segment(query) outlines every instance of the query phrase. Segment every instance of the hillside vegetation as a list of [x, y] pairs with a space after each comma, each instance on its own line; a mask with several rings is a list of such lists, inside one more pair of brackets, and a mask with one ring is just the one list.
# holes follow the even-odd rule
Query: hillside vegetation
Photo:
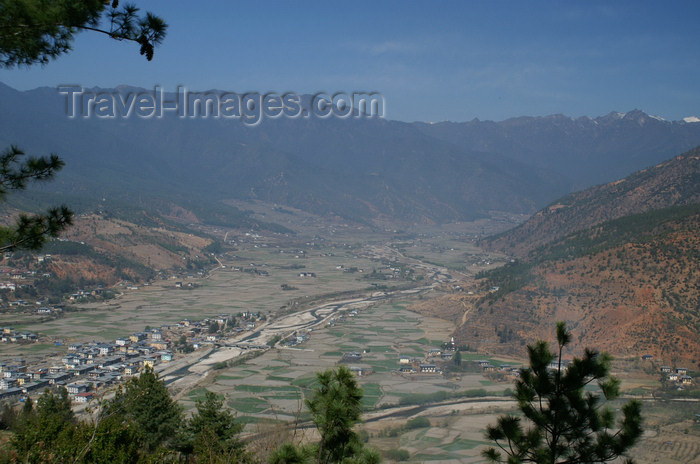
[[118, 218], [106, 213], [82, 214], [76, 217], [73, 226], [63, 233], [60, 239], [47, 242], [40, 254], [21, 250], [14, 252], [3, 259], [3, 266], [26, 274], [33, 273], [35, 277], [22, 280], [19, 286], [31, 289], [31, 295], [58, 297], [79, 290], [89, 290], [97, 286], [110, 287], [122, 281], [137, 283], [142, 283], [150, 280], [160, 273], [166, 275], [179, 272], [191, 273], [209, 268], [216, 263], [207, 250], [214, 240], [201, 234], [196, 235], [184, 228], [143, 212], [124, 215], [132, 220]]
[[605, 223], [591, 229], [573, 234], [554, 244], [538, 249], [532, 262], [515, 263], [482, 275], [484, 287], [498, 286], [499, 290], [481, 299], [458, 332], [460, 339], [484, 349], [515, 351], [524, 343], [546, 336], [547, 328], [557, 320], [568, 320], [580, 335], [575, 345], [598, 346], [615, 354], [625, 356], [651, 354], [668, 359], [675, 357], [695, 361], [700, 353], [700, 317], [698, 313], [700, 302], [700, 240], [696, 232], [700, 227], [700, 203], [650, 212]]
[[659, 165], [639, 172], [622, 180], [566, 196], [538, 213], [520, 227], [485, 240], [487, 245], [522, 257], [502, 267], [478, 275], [482, 297], [461, 297], [464, 314], [455, 338], [483, 350], [514, 353], [527, 343], [546, 337], [554, 321], [566, 320], [579, 335], [572, 347], [597, 346], [619, 356], [656, 355], [668, 361], [684, 359], [694, 365], [700, 358], [700, 239], [697, 232], [700, 228], [700, 150], [696, 149]]

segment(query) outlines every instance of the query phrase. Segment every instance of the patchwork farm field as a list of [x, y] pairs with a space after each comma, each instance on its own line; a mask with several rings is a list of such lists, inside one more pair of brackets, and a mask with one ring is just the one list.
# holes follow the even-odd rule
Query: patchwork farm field
[[[360, 255], [361, 250], [353, 248], [293, 248], [285, 249], [270, 247], [259, 248], [251, 247], [222, 260], [224, 266], [214, 270], [205, 278], [173, 277], [131, 290], [121, 287], [123, 295], [117, 299], [101, 303], [77, 304], [77, 311], [66, 313], [58, 319], [40, 322], [34, 314], [0, 314], [0, 325], [33, 332], [54, 340], [71, 341], [112, 340], [143, 329], [147, 326], [156, 327], [186, 319], [197, 320], [222, 314], [249, 311], [274, 314], [291, 300], [303, 301], [324, 294], [368, 289], [373, 284], [386, 282], [364, 277], [381, 266], [379, 262]], [[62, 349], [50, 342], [26, 347], [14, 344], [0, 345], [0, 356], [31, 355], [46, 355]], [[313, 273], [316, 277], [299, 277], [301, 272]], [[251, 269], [264, 271], [267, 275], [244, 271]], [[358, 272], [343, 272], [350, 267], [358, 268]], [[176, 288], [174, 283], [182, 281], [182, 288]], [[282, 291], [283, 283], [289, 290]]]
[[[397, 372], [399, 355], [408, 355], [424, 359], [429, 349], [439, 347], [448, 340], [453, 326], [444, 320], [422, 316], [407, 310], [408, 301], [394, 301], [376, 305], [332, 325], [314, 329], [306, 342], [293, 348], [278, 347], [242, 364], [219, 370], [181, 401], [190, 410], [205, 388], [222, 395], [246, 428], [246, 432], [258, 436], [273, 428], [278, 433], [290, 433], [295, 423], [301, 428], [310, 418], [303, 401], [315, 386], [315, 372], [336, 366], [345, 352], [361, 352], [362, 360], [347, 365], [373, 371], [358, 378], [364, 394], [365, 422], [362, 426], [370, 435], [370, 443], [383, 449], [386, 443], [409, 450], [413, 461], [456, 459], [479, 458], [479, 448], [483, 442], [480, 423], [494, 419], [497, 412], [513, 406], [503, 395], [510, 383], [491, 383], [479, 372], [444, 376], [432, 374], [401, 375]], [[481, 396], [478, 401], [432, 406], [417, 411], [416, 401], [437, 401], [468, 390]], [[430, 416], [431, 426], [425, 430], [402, 431], [400, 425], [416, 415]], [[479, 421], [465, 427], [465, 422], [478, 413]], [[280, 428], [280, 423], [288, 423], [288, 428]], [[428, 459], [425, 452], [434, 457]], [[392, 417], [384, 418], [388, 412]]]
[[[445, 274], [461, 280], [476, 271], [495, 266], [494, 257], [478, 252], [468, 240], [446, 239], [405, 244], [321, 247], [245, 247], [221, 257], [222, 265], [204, 278], [181, 276], [161, 280], [135, 290], [124, 289], [121, 297], [108, 303], [77, 305], [78, 310], [53, 321], [38, 322], [34, 316], [0, 314], [0, 323], [41, 334], [39, 344], [0, 344], [0, 357], [34, 359], [63, 353], [69, 341], [111, 340], [141, 330], [186, 319], [196, 320], [224, 313], [258, 312], [275, 317], [265, 330], [272, 335], [276, 323], [280, 334], [304, 326], [305, 320], [322, 320], [301, 344], [289, 347], [279, 343], [272, 349], [240, 357], [246, 350], [232, 342], [225, 346], [200, 350], [161, 367], [171, 370], [163, 374], [174, 396], [189, 413], [209, 390], [221, 395], [245, 427], [244, 436], [261, 455], [287, 439], [316, 439], [304, 401], [314, 388], [316, 372], [337, 366], [345, 353], [356, 352], [362, 356], [345, 365], [363, 371], [357, 379], [363, 390], [363, 422], [358, 426], [371, 445], [385, 452], [392, 450], [408, 453], [408, 462], [482, 463], [481, 450], [488, 444], [482, 433], [501, 414], [518, 412], [508, 394], [513, 383], [485, 375], [478, 368], [455, 369], [449, 360], [426, 358], [428, 351], [449, 341], [455, 328], [452, 322], [407, 310], [421, 298], [431, 297], [436, 291], [425, 291], [431, 283], [442, 286]], [[657, 376], [638, 360], [616, 360], [613, 371], [622, 381], [623, 393], [644, 398], [645, 435], [633, 454], [637, 462], [662, 464], [679, 462], [700, 464], [700, 426], [695, 422], [700, 402], [651, 402], [651, 392], [659, 386]], [[388, 292], [394, 286], [410, 285], [411, 281], [386, 279], [387, 262], [401, 262], [422, 278], [412, 284], [426, 287], [420, 292]], [[399, 356], [414, 357], [447, 369], [448, 374], [399, 374]], [[493, 365], [522, 366], [523, 359], [510, 359], [465, 351], [461, 353], [463, 365], [472, 366], [474, 361], [487, 360]], [[350, 291], [365, 296], [344, 300], [336, 295]], [[337, 313], [327, 308], [332, 301], [344, 301]], [[296, 313], [281, 315], [293, 301]], [[303, 271], [316, 277], [299, 277]], [[368, 295], [385, 294], [375, 300]], [[184, 289], [174, 286], [180, 280]]]

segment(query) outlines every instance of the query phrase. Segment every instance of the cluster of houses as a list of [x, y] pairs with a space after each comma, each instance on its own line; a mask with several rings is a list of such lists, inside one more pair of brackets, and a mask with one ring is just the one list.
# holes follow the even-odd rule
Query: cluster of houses
[[0, 267], [0, 290], [7, 290], [14, 291], [19, 288], [21, 288], [27, 279], [36, 277], [37, 272], [22, 269], [7, 267]]
[[357, 272], [360, 273], [364, 273], [364, 269], [352, 266], [348, 268], [345, 265], [341, 264], [334, 267], [338, 270], [342, 270], [345, 273], [353, 273]]
[[[490, 361], [486, 360], [476, 360], [472, 362], [485, 373], [500, 373], [512, 378], [518, 378], [520, 375], [520, 368], [511, 366], [507, 364], [503, 364], [499, 366], [492, 365]], [[552, 364], [554, 363], [549, 365], [549, 369], [554, 370], [558, 368]]]
[[341, 324], [346, 322], [347, 317], [355, 317], [358, 315], [358, 311], [355, 309], [345, 312], [343, 312], [337, 317], [330, 318], [327, 323], [327, 327], [333, 327], [337, 324]]
[[406, 355], [401, 355], [398, 362], [399, 364], [398, 373], [409, 375], [420, 374], [442, 374], [443, 370], [434, 363], [439, 360], [444, 361], [448, 361], [452, 360], [456, 352], [455, 343], [448, 343], [444, 349], [434, 348], [428, 350], [424, 359]]
[[[669, 382], [673, 382], [679, 386], [680, 389], [683, 385], [687, 386], [693, 384], [693, 379], [690, 375], [689, 377], [687, 368], [681, 367], [672, 368], [671, 366], [661, 365], [660, 371], [665, 381]], [[649, 361], [653, 359], [653, 355], [645, 354], [640, 357], [645, 361]]]
[[[195, 349], [205, 346], [214, 344], [220, 340], [224, 331], [231, 333], [236, 334], [252, 330], [256, 327], [256, 322], [263, 319], [265, 317], [259, 312], [246, 311], [238, 314], [238, 320], [235, 326], [230, 325], [234, 317], [228, 314], [223, 314], [213, 318], [209, 318], [197, 321], [183, 320], [168, 328], [173, 338], [184, 335], [192, 344]], [[219, 326], [220, 330], [214, 334], [210, 332], [210, 326], [214, 321]]]
[[307, 341], [310, 335], [309, 332], [300, 333], [296, 332], [282, 341], [282, 345], [289, 347], [293, 347], [303, 343]]
[[[93, 398], [96, 389], [113, 384], [135, 375], [147, 366], [152, 368], [159, 363], [173, 361], [173, 353], [169, 339], [184, 334], [196, 349], [203, 345], [215, 343], [219, 335], [210, 333], [211, 322], [216, 322], [220, 328], [226, 328], [232, 319], [232, 315], [221, 315], [217, 317], [193, 322], [185, 319], [176, 324], [134, 333], [127, 337], [121, 337], [112, 342], [71, 343], [63, 357], [49, 366], [45, 362], [40, 366], [30, 366], [23, 360], [16, 360], [10, 363], [0, 363], [0, 399], [17, 396], [22, 397], [33, 392], [39, 392], [46, 388], [64, 386], [74, 401], [78, 403], [88, 402]], [[263, 317], [258, 313], [247, 312], [239, 315], [242, 322], [246, 328], [238, 326], [231, 331], [250, 330], [256, 326], [253, 321]], [[3, 336], [16, 333], [10, 327], [3, 329]]]
[[1, 282], [0, 283], [0, 290], [6, 290], [15, 291], [17, 287], [17, 285], [13, 282], [9, 282], [3, 281]]
[[[45, 269], [40, 267], [38, 270], [34, 270], [4, 266], [0, 268], [0, 290], [7, 290], [14, 291], [28, 284], [31, 284], [36, 277], [51, 277], [51, 273], [45, 271]], [[51, 254], [43, 254], [35, 257], [37, 265], [41, 265], [49, 262], [53, 259]], [[4, 252], [4, 258], [8, 259], [12, 257], [12, 252]]]
[[32, 343], [38, 340], [38, 335], [30, 332], [23, 332], [17, 331], [11, 327], [2, 327], [2, 333], [0, 333], [0, 342], [5, 343]]
[[[443, 370], [435, 363], [438, 361], [452, 361], [457, 351], [453, 338], [451, 342], [444, 344], [442, 349], [437, 348], [433, 348], [427, 351], [425, 359], [409, 356], [400, 356], [398, 373], [407, 375], [420, 374], [442, 374]], [[521, 369], [505, 364], [498, 366], [492, 365], [489, 360], [474, 360], [473, 365], [485, 373], [498, 373], [515, 378], [519, 377]], [[553, 363], [549, 368], [556, 369], [559, 363]], [[562, 360], [562, 366], [565, 367], [569, 363]]]
[[[52, 277], [51, 273], [47, 272], [40, 266], [53, 260], [51, 254], [43, 254], [36, 257], [36, 262], [39, 266], [36, 270], [25, 269], [5, 266], [0, 268], [0, 290], [8, 290], [13, 292], [23, 287], [33, 285], [34, 279], [42, 277]], [[82, 302], [101, 297], [112, 297], [116, 293], [120, 293], [120, 289], [137, 290], [138, 286], [130, 281], [121, 281], [112, 289], [105, 288], [101, 285], [97, 285], [94, 289], [86, 290], [82, 289], [65, 296], [66, 300], [72, 303]], [[9, 298], [9, 300], [0, 300], [0, 307], [25, 306], [32, 306], [36, 303]], [[40, 308], [39, 314], [50, 314], [56, 312], [60, 312], [60, 308]], [[157, 276], [165, 280], [180, 278], [175, 275], [169, 275], [159, 272]], [[201, 277], [206, 273], [202, 269], [195, 273]], [[195, 274], [187, 274], [187, 278], [194, 278]], [[12, 253], [6, 253], [5, 258], [12, 257]], [[196, 286], [196, 284], [188, 283], [188, 287]], [[36, 301], [37, 305], [46, 303]]]
[[370, 367], [358, 366], [349, 366], [349, 370], [354, 373], [357, 377], [367, 376], [372, 374], [374, 370]]
[[95, 342], [70, 344], [67, 352], [58, 363], [49, 367], [31, 367], [21, 360], [10, 364], [0, 363], [1, 378], [0, 383], [0, 398], [26, 394], [49, 387], [65, 386], [75, 402], [87, 402], [92, 398], [95, 389], [109, 385], [136, 374], [146, 366], [153, 367], [157, 362], [173, 360], [173, 354], [168, 349], [168, 342], [163, 340], [159, 328], [146, 332], [137, 332], [128, 337], [118, 339], [112, 343]]
[[390, 264], [386, 264], [380, 268], [374, 270], [370, 276], [372, 278], [379, 278], [383, 280], [396, 280], [401, 279], [407, 277], [411, 273], [411, 269], [403, 269], [395, 265]]
[[438, 368], [436, 364], [432, 363], [424, 362], [421, 359], [407, 356], [401, 356], [399, 359], [399, 367], [398, 371], [403, 374], [407, 374], [411, 375], [416, 374], [442, 374], [442, 369]]
[[[359, 352], [345, 352], [338, 363], [357, 363], [362, 362], [362, 354]], [[351, 366], [347, 367], [358, 377], [365, 376], [369, 375], [373, 373], [373, 369], [371, 367], [359, 366]]]
[[23, 359], [16, 359], [10, 363], [0, 362], [0, 399], [8, 396], [17, 395], [38, 389], [48, 385], [48, 381], [42, 378], [49, 372], [45, 369], [40, 369], [35, 371], [31, 371], [26, 363]]
[[[266, 316], [259, 312], [246, 311], [238, 313], [235, 317], [230, 314], [224, 314], [211, 318], [207, 318], [197, 321], [192, 321], [185, 319], [171, 326], [163, 326], [162, 330], [173, 340], [183, 336], [193, 345], [194, 349], [198, 349], [204, 346], [209, 346], [214, 345], [222, 339], [226, 333], [231, 334], [238, 334], [255, 329], [257, 321], [266, 320]], [[219, 330], [213, 334], [210, 330], [212, 323], [217, 323]]]
[[92, 297], [102, 296], [108, 290], [99, 284], [95, 289], [91, 290], [78, 290], [67, 297], [68, 301], [73, 302], [78, 302], [85, 301]]
[[661, 366], [660, 369], [661, 373], [665, 375], [665, 379], [670, 382], [674, 382], [681, 385], [692, 385], [693, 381], [692, 377], [688, 375], [688, 369], [681, 367], [673, 368], [669, 366]]
[[[0, 268], [0, 279], [9, 277], [10, 280], [0, 280], [0, 290], [8, 290], [13, 292], [23, 287], [33, 285], [33, 279], [40, 277], [51, 277], [51, 273], [37, 273], [37, 271], [32, 271], [9, 268]], [[52, 314], [62, 311], [61, 305], [50, 307], [46, 306], [46, 299], [30, 302], [20, 299], [11, 298], [2, 300], [0, 307], [35, 307], [41, 305], [36, 311], [39, 314]], [[89, 300], [92, 297], [97, 297], [102, 296], [108, 290], [99, 285], [91, 290], [78, 290], [65, 297], [70, 302], [77, 302]], [[36, 259], [50, 259], [51, 254], [44, 257], [41, 256]]]

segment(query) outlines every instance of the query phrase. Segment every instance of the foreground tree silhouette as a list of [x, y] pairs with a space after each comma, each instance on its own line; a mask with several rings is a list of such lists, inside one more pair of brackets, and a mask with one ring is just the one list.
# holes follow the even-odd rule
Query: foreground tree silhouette
[[224, 407], [224, 399], [207, 390], [204, 400], [198, 400], [196, 404], [196, 411], [192, 416], [186, 428], [188, 436], [187, 442], [183, 448], [193, 452], [199, 462], [216, 463], [243, 462], [245, 459], [243, 443], [238, 439], [238, 435], [244, 427], [240, 424], [236, 423], [234, 415]]
[[[90, 0], [2, 0], [0, 4], [0, 67], [10, 68], [40, 64], [45, 65], [51, 60], [70, 51], [75, 34], [81, 31], [90, 31], [104, 34], [113, 39], [131, 41], [140, 45], [140, 53], [150, 61], [153, 57], [154, 49], [166, 36], [167, 25], [162, 19], [149, 13], [140, 17], [138, 8], [130, 4], [120, 7], [118, 1]], [[18, 248], [39, 249], [49, 237], [55, 237], [72, 223], [73, 213], [65, 206], [61, 206], [33, 216], [21, 215], [13, 226], [0, 226], [0, 253]], [[0, 153], [0, 202], [11, 191], [24, 190], [29, 182], [50, 180], [65, 165], [57, 155], [24, 158], [25, 153], [14, 145]]]
[[[586, 348], [583, 358], [575, 358], [567, 368], [563, 368], [561, 359], [563, 348], [569, 344], [571, 337], [564, 323], [559, 322], [556, 329], [558, 348], [556, 355], [551, 352], [548, 343], [544, 341], [528, 346], [530, 367], [521, 369], [514, 396], [524, 418], [508, 415], [499, 417], [496, 425], [487, 427], [486, 437], [495, 442], [498, 448], [492, 447], [484, 451], [483, 455], [492, 462], [554, 464], [599, 463], [611, 461], [625, 454], [642, 434], [640, 406], [638, 401], [629, 401], [622, 408], [623, 417], [616, 425], [613, 410], [603, 405], [603, 400], [614, 400], [619, 394], [619, 381], [609, 375], [611, 357]], [[597, 384], [600, 394], [584, 390], [586, 386], [593, 383]], [[550, 369], [551, 365], [556, 359], [556, 368]]]
[[[0, 226], [0, 252], [10, 251], [19, 248], [23, 248], [35, 250], [40, 248], [49, 237], [55, 237], [68, 226], [72, 224], [73, 213], [65, 206], [48, 209], [47, 213], [31, 216], [21, 213], [14, 226]], [[24, 159], [25, 153], [16, 146], [12, 146], [0, 154], [0, 201], [4, 200], [9, 192], [15, 190], [24, 190], [30, 181], [44, 181], [51, 180], [56, 172], [60, 171], [64, 164], [55, 153], [48, 157], [31, 157]]]
[[350, 370], [344, 366], [340, 366], [337, 370], [327, 370], [316, 375], [319, 385], [314, 391], [313, 397], [306, 402], [313, 416], [313, 420], [318, 429], [321, 436], [318, 453], [318, 462], [340, 462], [349, 452], [352, 446], [359, 441], [353, 427], [360, 417], [362, 392]]
[[341, 366], [336, 369], [330, 369], [316, 374], [318, 385], [314, 390], [311, 399], [305, 401], [310, 411], [321, 438], [319, 443], [300, 447], [288, 443], [283, 445], [273, 452], [268, 460], [269, 464], [292, 464], [313, 463], [328, 464], [332, 463], [357, 464], [375, 464], [381, 461], [379, 454], [375, 451], [364, 446], [353, 428], [360, 418], [362, 408], [361, 404], [362, 390], [358, 385], [353, 373], [346, 366]]
[[104, 34], [113, 39], [137, 42], [140, 46], [140, 53], [150, 61], [156, 45], [162, 42], [166, 34], [167, 24], [160, 18], [150, 13], [139, 17], [139, 9], [130, 3], [120, 8], [118, 0], [107, 1], [101, 0], [7, 0], [0, 3], [0, 65], [5, 67], [26, 66], [37, 64], [46, 64], [51, 60], [70, 51], [75, 34], [81, 31], [90, 31]]
[[115, 396], [108, 406], [108, 413], [116, 412], [135, 424], [140, 434], [140, 442], [146, 452], [151, 453], [159, 447], [168, 448], [174, 447], [177, 443], [183, 422], [183, 410], [171, 397], [164, 383], [158, 377], [150, 367], [146, 367], [139, 376], [131, 379], [121, 388], [117, 392]]
[[55, 393], [47, 390], [38, 398], [35, 408], [24, 408], [20, 415], [10, 442], [16, 462], [28, 462], [32, 463], [49, 462], [71, 462], [79, 446], [79, 434], [76, 426], [77, 422], [72, 411], [70, 398], [66, 389], [62, 387]]

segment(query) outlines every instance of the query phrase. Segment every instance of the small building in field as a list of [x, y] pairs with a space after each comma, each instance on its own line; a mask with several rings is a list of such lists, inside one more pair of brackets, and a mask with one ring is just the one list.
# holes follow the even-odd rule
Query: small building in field
[[93, 398], [95, 394], [94, 392], [83, 392], [75, 395], [74, 401], [77, 403], [86, 403], [90, 402]]
[[436, 373], [437, 371], [437, 366], [433, 364], [421, 364], [419, 367], [419, 372], [422, 373]]

